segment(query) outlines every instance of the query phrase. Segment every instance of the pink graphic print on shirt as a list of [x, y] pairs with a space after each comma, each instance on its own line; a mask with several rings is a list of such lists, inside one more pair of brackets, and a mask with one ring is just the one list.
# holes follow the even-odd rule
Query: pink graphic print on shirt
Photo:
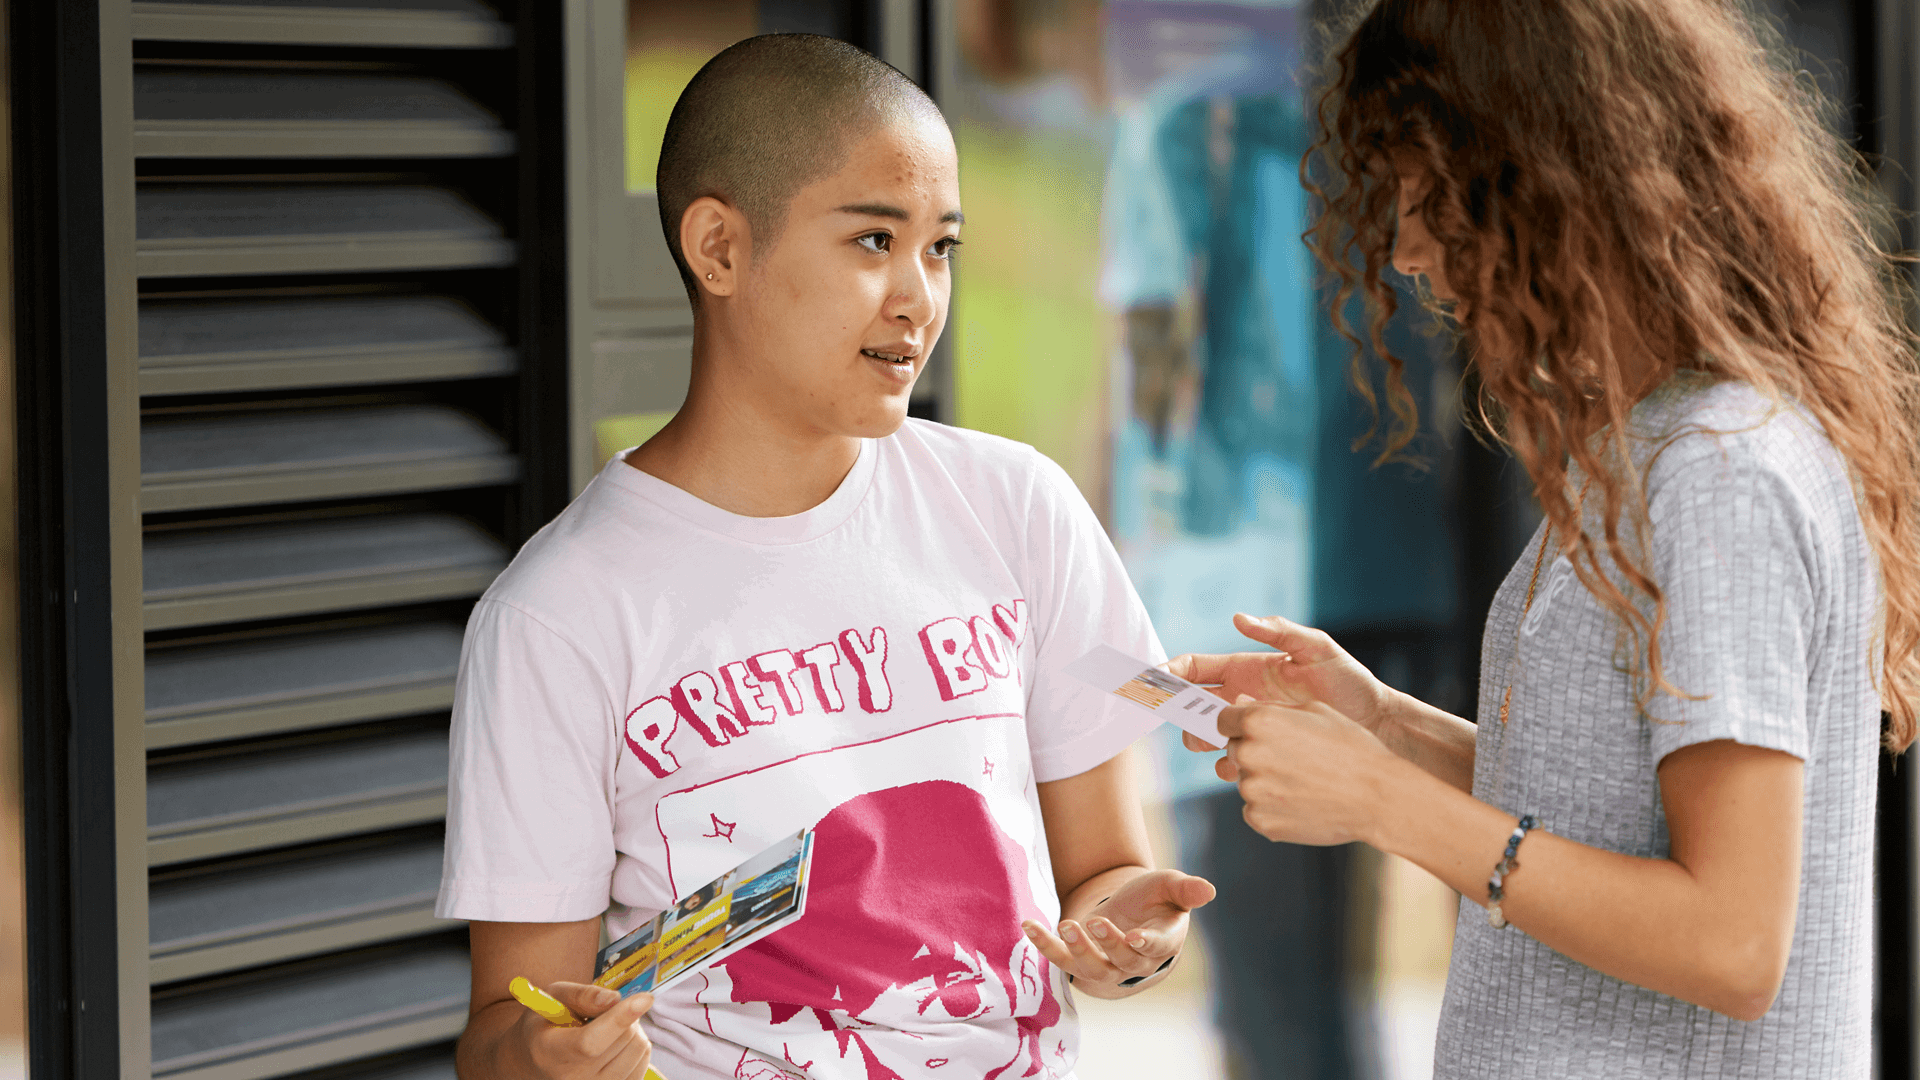
[[[806, 915], [800, 921], [724, 961], [734, 1003], [763, 1004], [787, 1065], [803, 1071], [820, 1059], [837, 1058], [864, 1080], [898, 1080], [929, 1075], [984, 1080], [1059, 1076], [1069, 1065], [1065, 1044], [1048, 1036], [1063, 1017], [1048, 964], [1020, 931], [1022, 918], [1046, 918], [1032, 899], [1025, 852], [995, 822], [981, 793], [951, 781], [925, 781], [854, 797], [828, 814], [817, 827]], [[976, 1025], [972, 1039], [928, 1038], [943, 1022]], [[744, 1055], [737, 1076], [769, 1075], [763, 1061]], [[969, 1047], [963, 1059], [947, 1055]]]

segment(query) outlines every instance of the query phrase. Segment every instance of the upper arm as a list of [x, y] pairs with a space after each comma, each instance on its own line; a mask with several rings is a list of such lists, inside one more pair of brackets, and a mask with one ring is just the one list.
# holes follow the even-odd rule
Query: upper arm
[[1106, 645], [1148, 663], [1161, 663], [1166, 656], [1118, 555], [1087, 502], [1061, 467], [1032, 451], [1032, 487], [1018, 542], [1024, 546], [1023, 587], [1034, 651], [1027, 691], [1027, 733], [1036, 778], [1045, 782], [1075, 776], [1115, 757], [1159, 722], [1152, 715], [1111, 694], [1103, 694], [1065, 673], [1065, 669], [1097, 646]]
[[1056, 887], [1063, 900], [1096, 874], [1121, 866], [1153, 867], [1153, 860], [1134, 778], [1134, 753], [1130, 748], [1093, 769], [1062, 779], [1039, 783], [1037, 789]]
[[1667, 755], [1657, 769], [1669, 829], [1671, 856], [1709, 896], [1727, 936], [1727, 948], [1720, 951], [1739, 978], [1770, 999], [1784, 974], [1796, 920], [1802, 860], [1803, 761], [1785, 752], [1723, 740], [1691, 744]]
[[438, 912], [442, 917], [501, 922], [550, 923], [596, 917], [607, 908], [615, 855], [611, 776], [617, 714], [593, 665], [582, 653], [541, 624], [505, 605], [483, 601], [472, 616], [464, 645], [452, 721], [446, 849]]
[[469, 927], [472, 964], [470, 1016], [509, 997], [508, 984], [515, 976], [524, 976], [536, 986], [545, 987], [557, 982], [590, 983], [593, 977], [594, 958], [599, 946], [600, 921], [598, 917], [578, 921], [557, 923], [470, 922]]

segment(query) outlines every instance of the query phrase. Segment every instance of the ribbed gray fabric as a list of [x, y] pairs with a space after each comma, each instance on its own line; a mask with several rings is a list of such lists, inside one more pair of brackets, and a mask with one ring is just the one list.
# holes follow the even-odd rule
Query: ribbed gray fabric
[[[1636, 408], [1637, 462], [1648, 478], [1653, 574], [1668, 596], [1668, 623], [1661, 639], [1670, 682], [1705, 701], [1655, 697], [1650, 721], [1637, 713], [1632, 684], [1616, 662], [1620, 625], [1581, 587], [1564, 557], [1544, 568], [1524, 628], [1520, 612], [1541, 537], [1538, 533], [1492, 602], [1483, 647], [1474, 794], [1515, 814], [1534, 813], [1548, 832], [1610, 850], [1653, 859], [1670, 854], [1655, 768], [1667, 752], [1719, 738], [1786, 751], [1806, 761], [1803, 868], [1794, 943], [1780, 996], [1764, 1018], [1747, 1024], [1601, 974], [1542, 946], [1517, 928], [1492, 930], [1481, 906], [1462, 900], [1436, 1052], [1436, 1078], [1472, 1078], [1865, 1078], [1870, 1076], [1872, 860], [1879, 707], [1875, 686], [1879, 585], [1843, 461], [1804, 413], [1772, 408], [1748, 386], [1682, 375]], [[1510, 726], [1498, 723], [1499, 699], [1512, 677]], [[1496, 784], [1502, 738], [1511, 739], [1503, 784]], [[1523, 869], [1509, 886], [1517, 896], [1528, 887]], [[1590, 509], [1585, 527], [1598, 530], [1598, 511]]]

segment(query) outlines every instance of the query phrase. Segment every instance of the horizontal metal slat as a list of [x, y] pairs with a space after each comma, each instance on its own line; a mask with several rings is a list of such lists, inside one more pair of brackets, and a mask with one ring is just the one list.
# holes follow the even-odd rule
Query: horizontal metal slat
[[434, 821], [444, 816], [448, 761], [446, 731], [429, 728], [321, 744], [283, 747], [149, 767], [147, 796], [149, 865], [162, 865]]
[[136, 2], [132, 4], [133, 37], [137, 40], [172, 40], [277, 44], [463, 48], [504, 48], [514, 44], [513, 28], [500, 21], [496, 13], [474, 0], [299, 0], [203, 0], [199, 2]]
[[148, 417], [142, 421], [142, 511], [153, 512], [326, 499], [502, 484], [518, 479], [519, 465], [503, 440], [469, 414], [444, 405], [427, 404], [300, 410], [287, 409]]
[[510, 374], [517, 369], [517, 357], [500, 332], [452, 296], [424, 295], [246, 300], [202, 300], [142, 303], [140, 318], [140, 391], [146, 395], [220, 392], [435, 380]]
[[309, 854], [274, 865], [216, 870], [191, 879], [156, 882], [150, 892], [151, 981], [160, 983], [275, 963], [304, 956], [450, 929], [459, 924], [432, 917], [441, 871], [442, 843], [437, 837], [333, 853]]
[[422, 1045], [457, 1035], [465, 1026], [469, 992], [469, 962], [465, 949], [449, 944], [374, 949], [330, 963], [322, 961], [233, 981], [207, 990], [158, 997], [152, 1009], [153, 1076], [180, 1080], [254, 1080]]
[[134, 148], [137, 157], [208, 158], [264, 158], [501, 156], [514, 152], [515, 139], [494, 116], [450, 83], [433, 78], [360, 72], [236, 71], [143, 71], [135, 74]]
[[145, 628], [162, 629], [479, 595], [506, 564], [506, 552], [499, 542], [469, 522], [445, 513], [407, 513], [341, 519], [236, 526], [151, 534], [143, 549]]
[[362, 1059], [293, 1075], [286, 1080], [456, 1080], [453, 1044], [446, 1043], [415, 1048], [376, 1058]]
[[136, 194], [136, 272], [143, 277], [211, 276], [286, 273], [494, 267], [512, 264], [517, 250], [497, 223], [450, 190], [424, 185], [386, 184], [277, 184], [256, 186], [220, 185], [143, 186]]
[[456, 622], [439, 621], [351, 628], [257, 640], [157, 650], [148, 654], [145, 669], [147, 746], [152, 749], [287, 732], [450, 708], [463, 631]]

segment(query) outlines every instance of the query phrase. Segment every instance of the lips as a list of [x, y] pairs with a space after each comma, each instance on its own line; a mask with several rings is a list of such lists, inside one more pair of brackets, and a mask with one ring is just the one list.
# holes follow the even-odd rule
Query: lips
[[917, 357], [917, 353], [909, 352], [896, 352], [885, 349], [862, 348], [861, 353], [871, 358], [898, 365], [909, 365]]

